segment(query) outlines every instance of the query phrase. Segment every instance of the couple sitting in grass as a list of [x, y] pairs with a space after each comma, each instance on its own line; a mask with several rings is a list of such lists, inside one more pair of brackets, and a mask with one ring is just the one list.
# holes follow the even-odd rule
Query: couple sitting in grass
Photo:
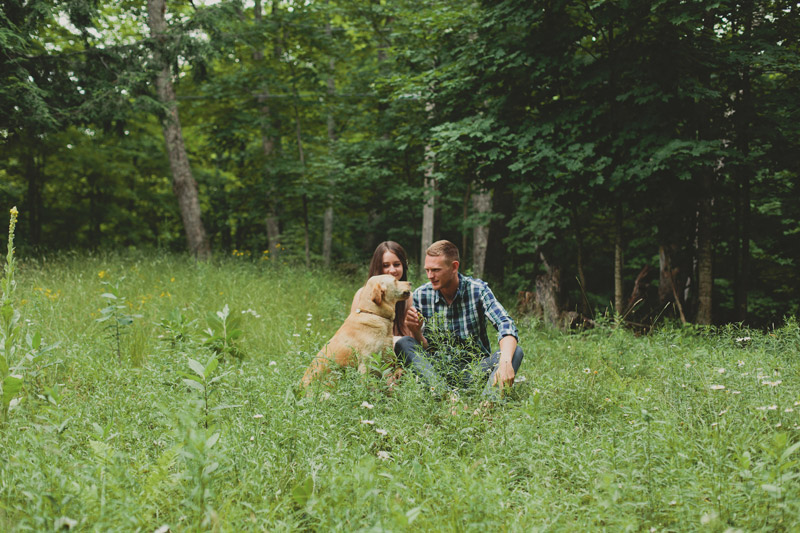
[[[496, 384], [501, 390], [512, 385], [523, 358], [523, 351], [518, 345], [518, 333], [513, 321], [485, 282], [459, 273], [460, 258], [458, 248], [450, 241], [442, 240], [434, 243], [426, 250], [425, 269], [429, 282], [417, 288], [413, 294], [411, 305], [406, 301], [397, 302], [394, 326], [394, 349], [401, 362], [419, 376], [438, 395], [449, 389], [471, 386], [478, 379], [486, 379], [487, 392]], [[404, 249], [397, 242], [387, 241], [377, 246], [370, 263], [369, 276], [389, 274], [402, 281], [407, 281], [408, 262]], [[487, 320], [497, 329], [500, 349], [492, 353], [486, 326]], [[357, 294], [352, 306], [356, 306]]]

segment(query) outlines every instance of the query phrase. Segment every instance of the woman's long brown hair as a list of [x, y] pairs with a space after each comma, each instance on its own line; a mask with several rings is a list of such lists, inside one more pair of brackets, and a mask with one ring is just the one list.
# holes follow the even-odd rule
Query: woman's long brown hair
[[[383, 273], [383, 256], [386, 251], [390, 252], [397, 256], [401, 263], [403, 268], [403, 273], [400, 279], [402, 281], [407, 281], [408, 269], [407, 255], [403, 247], [395, 241], [384, 241], [377, 246], [371, 260], [369, 267], [368, 278]], [[395, 308], [395, 316], [393, 328], [394, 335], [408, 335], [405, 326], [406, 300], [398, 301]]]

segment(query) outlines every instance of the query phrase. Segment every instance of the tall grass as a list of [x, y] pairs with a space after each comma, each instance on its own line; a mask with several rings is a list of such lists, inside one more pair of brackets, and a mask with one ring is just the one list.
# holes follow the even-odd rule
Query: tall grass
[[[795, 320], [768, 334], [732, 327], [711, 330], [668, 326], [644, 338], [610, 326], [564, 336], [522, 319], [519, 324], [526, 357], [511, 397], [491, 410], [482, 406], [480, 394], [467, 391], [457, 403], [435, 399], [408, 374], [392, 392], [381, 379], [344, 371], [331, 395], [304, 396], [296, 387], [307, 363], [344, 320], [361, 279], [233, 258], [202, 265], [174, 256], [131, 254], [56, 257], [17, 263], [16, 305], [29, 332], [39, 331], [46, 345], [58, 344], [39, 364], [41, 371], [26, 377], [21, 399], [0, 431], [0, 529], [7, 531], [54, 530], [153, 531], [166, 525], [171, 531], [389, 530], [452, 531], [489, 530], [797, 530], [800, 526], [797, 450], [800, 406], [800, 331]], [[105, 304], [103, 282], [118, 282], [133, 322], [122, 329], [120, 359], [106, 324], [97, 321]], [[209, 316], [227, 307], [240, 320], [236, 351], [218, 352], [209, 341]], [[222, 358], [202, 381], [209, 394], [185, 382], [216, 354]]]

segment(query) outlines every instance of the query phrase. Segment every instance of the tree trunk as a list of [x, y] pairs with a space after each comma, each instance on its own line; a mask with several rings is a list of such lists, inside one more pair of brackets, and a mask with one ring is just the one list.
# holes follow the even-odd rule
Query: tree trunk
[[[490, 226], [487, 219], [484, 223], [475, 226], [473, 232], [473, 273], [476, 278], [483, 278], [484, 274], [484, 270], [489, 237], [489, 230]], [[476, 214], [483, 215], [488, 215], [492, 209], [492, 200], [491, 193], [485, 189], [481, 189], [472, 194], [473, 207]]]
[[621, 202], [619, 202], [616, 207], [614, 259], [614, 293], [615, 297], [614, 301], [616, 313], [621, 316], [624, 311], [623, 276], [622, 269], [623, 269], [622, 236], [622, 229], [623, 211]]
[[467, 237], [468, 233], [467, 226], [467, 222], [469, 215], [469, 205], [472, 194], [472, 184], [470, 181], [462, 201], [462, 211], [461, 238], [460, 254], [463, 262], [467, 256], [467, 244], [468, 246]]
[[[733, 115], [734, 126], [736, 131], [736, 145], [742, 160], [734, 170], [737, 188], [739, 243], [739, 253], [736, 259], [736, 271], [738, 275], [734, 285], [734, 299], [736, 320], [742, 322], [747, 319], [750, 269], [750, 217], [751, 213], [750, 198], [751, 177], [750, 152], [750, 135], [754, 114], [751, 96], [751, 73], [748, 65], [744, 64], [740, 73], [740, 85], [735, 103], [735, 111]], [[741, 7], [744, 17], [743, 40], [749, 45], [753, 39], [754, 7], [753, 2], [745, 2]]]
[[697, 275], [698, 305], [695, 322], [701, 325], [708, 325], [712, 324], [713, 262], [712, 230], [713, 204], [713, 178], [710, 173], [703, 178], [703, 196], [699, 203], [697, 233], [697, 239], [698, 271]]
[[[306, 267], [310, 268], [311, 264], [310, 255], [310, 241], [309, 220], [308, 195], [304, 192], [302, 195], [303, 221], [304, 225], [304, 246]], [[296, 140], [300, 165], [305, 175], [305, 165], [304, 152], [302, 142], [300, 118], [299, 111], [295, 105]], [[296, 87], [294, 91], [296, 97], [298, 97]]]
[[561, 270], [558, 266], [552, 265], [548, 262], [544, 254], [540, 252], [540, 258], [546, 269], [545, 273], [537, 276], [535, 283], [536, 293], [536, 306], [542, 310], [543, 318], [545, 322], [552, 326], [561, 328], [563, 325], [561, 322], [562, 311], [561, 306]]
[[[424, 273], [425, 254], [428, 247], [433, 243], [434, 227], [434, 203], [436, 192], [436, 181], [433, 175], [434, 171], [435, 158], [430, 145], [426, 145], [424, 158], [425, 160], [425, 173], [423, 189], [423, 199], [424, 197], [423, 209], [420, 260], [420, 271]], [[426, 107], [426, 111], [431, 115], [435, 105], [429, 102]]]
[[[325, 267], [329, 267], [331, 262], [334, 215], [334, 197], [333, 192], [328, 194], [328, 204], [324, 212], [323, 221], [323, 245], [322, 249], [323, 263]], [[332, 57], [329, 62], [330, 73], [327, 80], [328, 101], [327, 130], [329, 145], [329, 160], [333, 160], [336, 137], [335, 132], [335, 120], [333, 110], [333, 103], [335, 95], [335, 81], [334, 74], [335, 62]], [[331, 22], [327, 20], [325, 30], [326, 37], [330, 40], [332, 36]], [[329, 187], [333, 190], [335, 182], [330, 175], [329, 180]]]
[[198, 259], [205, 260], [211, 256], [210, 244], [202, 221], [198, 193], [198, 186], [192, 174], [185, 147], [169, 65], [165, 64], [159, 45], [163, 41], [167, 26], [165, 19], [166, 0], [148, 0], [148, 24], [151, 34], [158, 42], [154, 52], [154, 62], [162, 67], [156, 77], [156, 83], [158, 98], [167, 109], [166, 115], [162, 120], [163, 133], [173, 178], [173, 190], [177, 198], [187, 239], [189, 251]]
[[658, 288], [659, 303], [662, 307], [672, 300], [673, 289], [672, 284], [672, 269], [670, 249], [669, 245], [661, 244], [659, 247], [659, 290]]
[[28, 146], [22, 148], [24, 156], [24, 167], [27, 180], [26, 210], [25, 217], [27, 221], [29, 244], [36, 245], [41, 244], [43, 203], [42, 195], [43, 181], [43, 161], [44, 155], [41, 156], [41, 160], [37, 162], [37, 152], [39, 152], [39, 144], [40, 140], [29, 134]]
[[[275, 258], [280, 252], [280, 227], [274, 195], [274, 189], [271, 185], [271, 171], [268, 165], [280, 146], [280, 140], [274, 138], [272, 131], [279, 131], [271, 109], [269, 105], [269, 88], [265, 84], [258, 93], [257, 100], [263, 118], [262, 133], [262, 150], [265, 158], [264, 179], [266, 185], [265, 189], [269, 191], [264, 199], [266, 206], [265, 224], [270, 257]], [[254, 6], [254, 17], [257, 28], [262, 22], [262, 13], [261, 0], [256, 0]], [[254, 61], [258, 63], [264, 59], [264, 54], [260, 49], [256, 49], [253, 54]], [[280, 46], [276, 45], [273, 56], [280, 57]], [[274, 2], [272, 10], [273, 15], [277, 13], [278, 5]]]
[[[577, 275], [582, 297], [581, 300], [581, 314], [588, 317], [591, 313], [591, 309], [586, 294], [586, 280], [584, 266], [583, 235], [580, 222], [576, 222], [575, 226], [577, 246]], [[577, 212], [573, 219], [574, 221], [578, 221]]]

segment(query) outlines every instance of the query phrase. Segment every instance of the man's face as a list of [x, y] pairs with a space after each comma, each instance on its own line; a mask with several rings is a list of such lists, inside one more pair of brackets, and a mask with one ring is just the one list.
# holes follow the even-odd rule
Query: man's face
[[458, 282], [458, 261], [449, 262], [444, 256], [432, 256], [426, 255], [425, 260], [425, 269], [427, 277], [435, 290], [443, 290], [447, 291], [457, 288]]

